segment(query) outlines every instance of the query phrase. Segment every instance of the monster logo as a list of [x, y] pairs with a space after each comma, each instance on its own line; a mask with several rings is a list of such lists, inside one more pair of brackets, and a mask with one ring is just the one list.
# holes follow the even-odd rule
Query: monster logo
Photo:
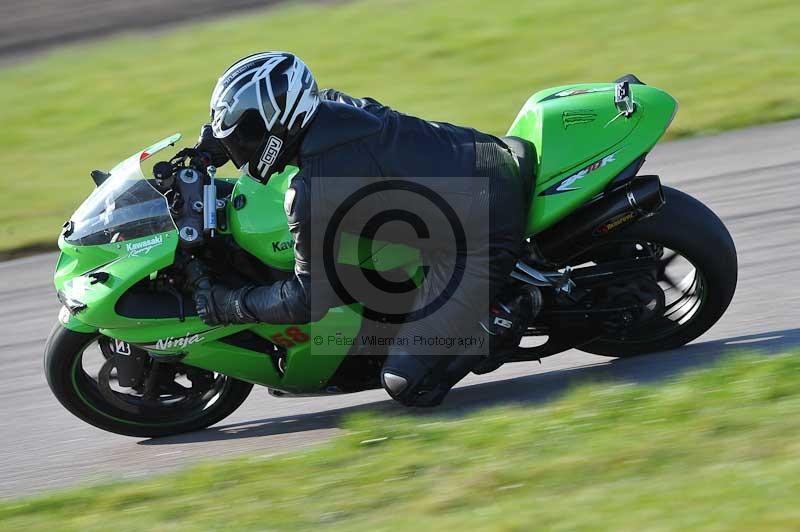
[[597, 118], [597, 114], [591, 110], [575, 110], [571, 111], [564, 111], [562, 114], [562, 119], [564, 130], [573, 125], [586, 124], [593, 122]]

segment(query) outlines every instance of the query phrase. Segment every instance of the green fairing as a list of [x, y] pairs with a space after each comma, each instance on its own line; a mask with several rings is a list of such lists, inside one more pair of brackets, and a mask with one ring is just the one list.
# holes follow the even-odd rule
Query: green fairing
[[[134, 284], [173, 262], [177, 241], [177, 231], [163, 234], [164, 244], [150, 250], [147, 254], [136, 256], [129, 255], [124, 244], [112, 244], [101, 246], [73, 246], [60, 239], [61, 254], [55, 276], [56, 289], [69, 298], [86, 304], [87, 308], [74, 316], [61, 312], [61, 321], [64, 326], [79, 332], [97, 331], [109, 337], [136, 344], [153, 344], [160, 340], [199, 337], [194, 343], [161, 349], [150, 349], [154, 354], [167, 355], [186, 353], [183, 363], [230, 375], [240, 379], [294, 393], [316, 391], [323, 388], [346, 354], [349, 346], [327, 341], [329, 337], [355, 338], [360, 324], [360, 316], [357, 311], [348, 307], [333, 309], [318, 323], [296, 326], [309, 340], [286, 349], [286, 369], [281, 378], [268, 355], [222, 343], [219, 339], [248, 328], [264, 339], [286, 331], [287, 325], [228, 326], [211, 329], [197, 317], [188, 317], [181, 323], [178, 318], [162, 319], [133, 319], [116, 314], [115, 306], [120, 297]], [[98, 270], [110, 274], [108, 282], [92, 284], [87, 275]], [[312, 339], [317, 336], [325, 338], [324, 346], [315, 346]]]
[[[95, 328], [119, 329], [156, 326], [164, 320], [152, 320], [157, 323], [145, 323], [150, 320], [135, 320], [118, 315], [115, 311], [115, 306], [120, 297], [135, 284], [151, 274], [173, 263], [178, 240], [177, 230], [172, 232], [159, 234], [164, 244], [153, 248], [147, 254], [133, 255], [128, 252], [127, 246], [154, 238], [150, 236], [123, 243], [94, 246], [76, 246], [66, 243], [63, 237], [59, 239], [59, 246], [62, 252], [57, 265], [55, 276], [56, 289], [69, 298], [85, 304], [88, 307], [79, 314], [80, 321]], [[110, 274], [106, 283], [95, 283], [86, 275], [100, 271]]]
[[[96, 332], [123, 341], [147, 346], [154, 356], [186, 355], [181, 362], [291, 393], [322, 392], [341, 363], [361, 326], [360, 306], [335, 308], [315, 324], [290, 326], [266, 324], [209, 328], [199, 318], [133, 319], [116, 314], [115, 306], [122, 295], [136, 283], [173, 264], [179, 239], [177, 229], [132, 240], [100, 245], [73, 245], [61, 237], [58, 244], [62, 251], [55, 272], [55, 287], [64, 297], [87, 305], [74, 315], [62, 310], [60, 321], [67, 328], [80, 332]], [[614, 102], [614, 84], [588, 84], [554, 88], [534, 94], [525, 104], [507, 134], [529, 139], [537, 149], [536, 182], [526, 231], [530, 236], [556, 223], [604, 190], [616, 175], [643, 154], [647, 153], [664, 133], [676, 111], [676, 102], [667, 93], [645, 85], [630, 85], [636, 109], [631, 117], [620, 116]], [[286, 224], [283, 196], [296, 169], [291, 167], [264, 185], [244, 175], [236, 184], [227, 208], [228, 231], [240, 246], [272, 268], [290, 272], [293, 267], [293, 242]], [[418, 283], [422, 272], [418, 249], [382, 242], [365, 242], [354, 235], [342, 235], [338, 261], [377, 270], [403, 269]], [[245, 329], [286, 348], [286, 364], [282, 376], [268, 354], [232, 345], [219, 340]], [[177, 141], [179, 136], [169, 137], [134, 156], [145, 158]], [[564, 185], [564, 181], [604, 158], [604, 163]], [[93, 283], [88, 274], [101, 271], [110, 275], [104, 283]], [[156, 238], [157, 242], [142, 253], [141, 245]], [[287, 338], [289, 328], [299, 341]], [[244, 205], [235, 199], [244, 195]]]
[[[614, 103], [614, 84], [584, 84], [558, 87], [535, 93], [525, 104], [506, 134], [530, 140], [537, 149], [536, 187], [533, 193], [526, 231], [528, 235], [536, 234], [553, 225], [603, 191], [610, 181], [637, 158], [649, 152], [666, 130], [677, 109], [677, 102], [668, 94], [654, 87], [643, 85], [630, 85], [631, 93], [636, 106], [635, 112], [628, 118], [622, 116]], [[542, 193], [595, 162], [612, 154], [614, 160], [580, 178], [573, 185], [577, 190], [546, 195]], [[582, 94], [554, 97], [572, 91], [588, 91]]]

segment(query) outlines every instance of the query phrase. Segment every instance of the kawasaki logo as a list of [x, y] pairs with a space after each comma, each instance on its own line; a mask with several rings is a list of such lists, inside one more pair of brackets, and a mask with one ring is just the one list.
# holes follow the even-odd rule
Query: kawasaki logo
[[277, 252], [284, 251], [290, 249], [294, 246], [294, 240], [287, 240], [289, 241], [277, 242], [272, 242], [272, 246], [273, 252]]
[[145, 346], [157, 350], [166, 350], [176, 348], [184, 348], [196, 343], [203, 341], [205, 337], [202, 337], [198, 334], [190, 335], [188, 332], [184, 337], [169, 337], [165, 339], [160, 339], [153, 345]]
[[144, 241], [127, 243], [126, 248], [129, 254], [134, 256], [146, 254], [152, 249], [162, 244], [163, 242], [163, 237], [159, 235]]

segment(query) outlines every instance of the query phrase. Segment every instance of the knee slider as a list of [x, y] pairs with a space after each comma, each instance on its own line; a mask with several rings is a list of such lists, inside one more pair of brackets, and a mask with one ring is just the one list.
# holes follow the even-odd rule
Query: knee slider
[[445, 378], [438, 378], [434, 370], [415, 360], [413, 356], [407, 354], [399, 360], [400, 364], [391, 364], [385, 365], [381, 372], [381, 379], [383, 387], [391, 397], [406, 406], [434, 406], [440, 403], [450, 389]]

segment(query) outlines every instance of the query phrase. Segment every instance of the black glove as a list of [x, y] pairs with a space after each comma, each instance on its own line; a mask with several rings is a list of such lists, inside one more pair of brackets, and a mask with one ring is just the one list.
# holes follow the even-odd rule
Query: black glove
[[206, 124], [202, 126], [198, 142], [195, 148], [206, 154], [211, 164], [217, 167], [222, 166], [229, 161], [229, 157], [218, 139], [214, 137], [212, 128], [210, 124]]
[[236, 289], [231, 289], [221, 284], [213, 284], [210, 279], [205, 265], [195, 258], [186, 265], [187, 282], [194, 292], [194, 299], [197, 312], [202, 321], [211, 326], [233, 324], [254, 323], [258, 321], [256, 317], [249, 310], [244, 302], [245, 296], [255, 287], [247, 286]]
[[212, 326], [234, 324], [257, 323], [257, 319], [249, 310], [244, 301], [247, 294], [252, 290], [254, 286], [247, 286], [233, 290], [219, 283], [195, 290], [194, 298], [198, 315], [205, 324]]

